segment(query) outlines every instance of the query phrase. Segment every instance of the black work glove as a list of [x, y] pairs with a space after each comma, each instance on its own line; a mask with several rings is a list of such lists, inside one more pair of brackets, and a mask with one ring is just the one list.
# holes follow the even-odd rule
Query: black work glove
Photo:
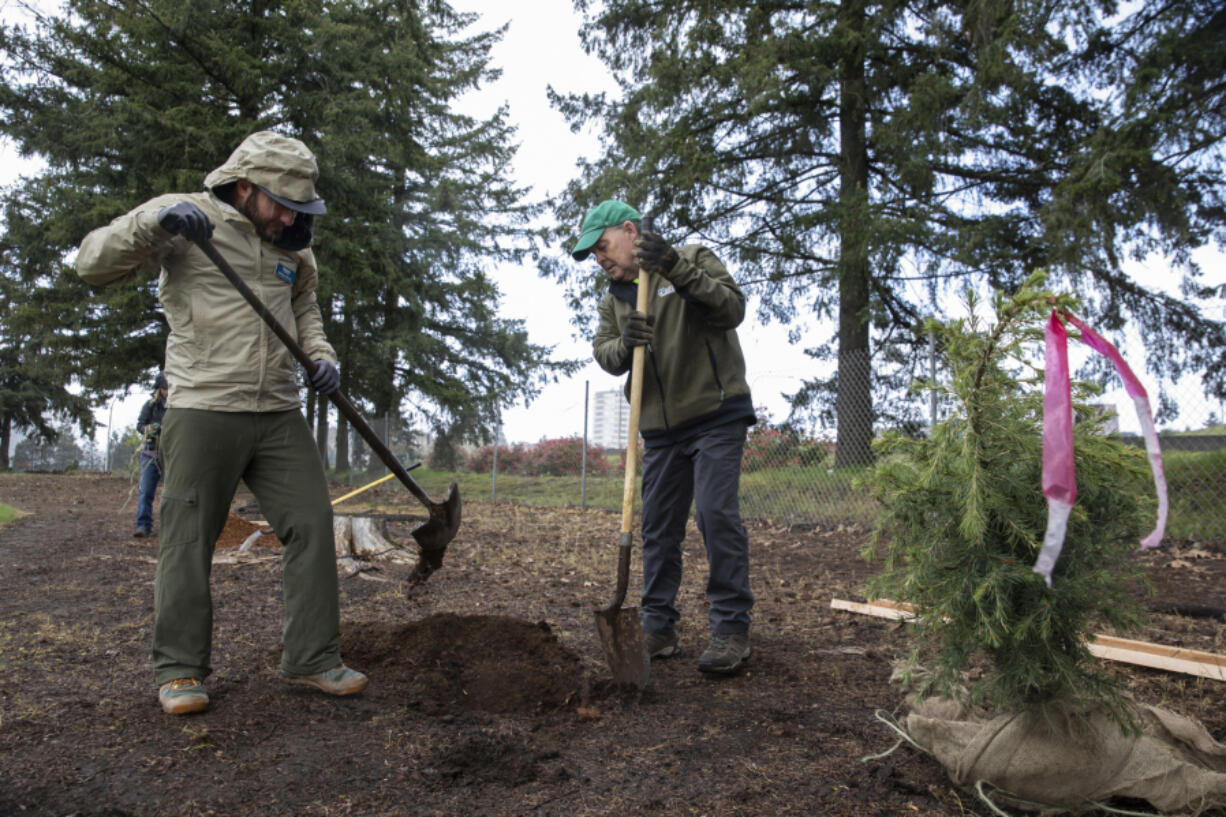
[[622, 340], [627, 348], [649, 344], [653, 338], [653, 332], [654, 316], [648, 315], [636, 310], [630, 313], [623, 327]]
[[678, 262], [679, 256], [675, 249], [657, 234], [644, 231], [635, 243], [637, 248], [635, 252], [636, 259], [640, 267], [651, 273], [657, 273], [670, 280], [670, 273]]
[[338, 369], [328, 361], [320, 359], [315, 361], [316, 367], [315, 373], [309, 376], [309, 382], [312, 388], [321, 394], [328, 395], [336, 391], [339, 387], [340, 377]]
[[203, 211], [195, 204], [189, 201], [182, 201], [164, 208], [158, 214], [157, 218], [160, 225], [171, 234], [180, 235], [193, 242], [197, 242], [209, 239], [213, 232], [213, 225]]

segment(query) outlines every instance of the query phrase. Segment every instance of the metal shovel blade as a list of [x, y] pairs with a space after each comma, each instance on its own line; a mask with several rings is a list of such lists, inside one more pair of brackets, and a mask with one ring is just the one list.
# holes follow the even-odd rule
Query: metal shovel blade
[[649, 680], [649, 663], [638, 607], [622, 608], [628, 586], [631, 537], [628, 532], [622, 534], [619, 551], [616, 589], [612, 600], [607, 607], [595, 610], [595, 623], [615, 684], [633, 684], [642, 690]]
[[595, 621], [605, 655], [615, 683], [622, 684], [632, 684], [641, 689], [645, 688], [649, 679], [650, 666], [637, 607], [623, 608], [616, 607], [595, 610]]
[[430, 518], [410, 531], [421, 551], [417, 567], [412, 578], [416, 581], [423, 581], [442, 565], [447, 546], [455, 536], [461, 524], [461, 501], [456, 482], [452, 483], [447, 498], [441, 502], [430, 502], [427, 506]]

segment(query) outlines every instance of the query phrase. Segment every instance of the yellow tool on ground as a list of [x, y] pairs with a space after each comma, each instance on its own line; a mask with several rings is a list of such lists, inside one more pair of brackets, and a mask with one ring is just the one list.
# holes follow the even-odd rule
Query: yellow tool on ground
[[[390, 473], [382, 477], [334, 500], [331, 503], [333, 507], [378, 485], [388, 481], [396, 477], [396, 473]], [[420, 463], [410, 466], [408, 470], [417, 467]]]

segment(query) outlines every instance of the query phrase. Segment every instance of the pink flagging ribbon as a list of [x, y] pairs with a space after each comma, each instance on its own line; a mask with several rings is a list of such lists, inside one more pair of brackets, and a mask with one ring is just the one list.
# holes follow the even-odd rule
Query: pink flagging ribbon
[[1114, 346], [1079, 319], [1067, 312], [1060, 314], [1053, 310], [1045, 330], [1045, 377], [1042, 488], [1048, 502], [1048, 521], [1043, 544], [1033, 569], [1051, 586], [1051, 575], [1063, 546], [1069, 517], [1077, 495], [1073, 449], [1072, 408], [1067, 347], [1067, 332], [1060, 317], [1072, 324], [1081, 332], [1083, 342], [1111, 360], [1135, 406], [1142, 431], [1159, 501], [1157, 526], [1140, 544], [1145, 548], [1157, 547], [1163, 537], [1169, 509], [1167, 488], [1158, 439], [1145, 389]]

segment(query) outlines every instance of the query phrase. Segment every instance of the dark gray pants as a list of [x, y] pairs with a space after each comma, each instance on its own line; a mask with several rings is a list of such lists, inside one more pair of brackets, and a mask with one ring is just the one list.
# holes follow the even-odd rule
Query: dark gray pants
[[209, 583], [214, 545], [224, 526], [240, 477], [255, 494], [262, 513], [283, 543], [282, 574], [284, 607], [281, 669], [297, 676], [325, 671], [340, 663], [338, 586], [332, 528], [332, 512], [326, 478], [311, 431], [299, 411], [267, 413], [208, 411], [170, 408], [165, 415], [161, 440], [166, 479], [161, 501], [161, 531], [155, 587], [155, 619], [152, 650], [155, 679], [159, 685], [184, 676], [202, 679], [211, 673], [212, 604]]
[[706, 592], [709, 603], [708, 619], [713, 633], [742, 633], [748, 631], [754, 598], [749, 587], [749, 540], [739, 514], [739, 476], [747, 426], [741, 420], [711, 429], [681, 444], [644, 450], [642, 531], [643, 561], [642, 623], [646, 632], [670, 632], [680, 617], [674, 603], [682, 578], [682, 545], [691, 502], [695, 503], [697, 524], [704, 540], [709, 570]]

